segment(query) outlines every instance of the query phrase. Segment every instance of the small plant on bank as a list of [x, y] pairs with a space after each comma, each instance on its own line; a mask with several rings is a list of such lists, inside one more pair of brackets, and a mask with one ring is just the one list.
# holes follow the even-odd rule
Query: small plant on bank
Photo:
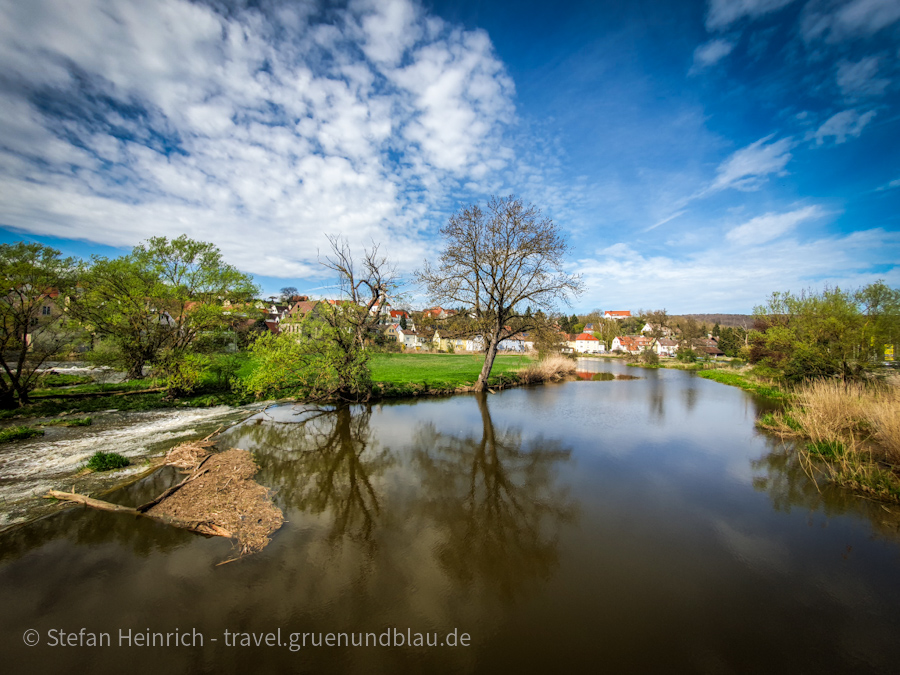
[[123, 468], [131, 464], [130, 460], [123, 456], [117, 453], [107, 453], [98, 451], [89, 458], [85, 467], [95, 472], [100, 472]]

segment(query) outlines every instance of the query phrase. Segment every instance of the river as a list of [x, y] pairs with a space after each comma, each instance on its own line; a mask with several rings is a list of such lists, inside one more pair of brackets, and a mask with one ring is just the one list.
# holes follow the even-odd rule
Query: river
[[[271, 407], [226, 430], [218, 446], [251, 449], [260, 465], [259, 482], [273, 489], [287, 521], [262, 553], [218, 567], [233, 554], [230, 543], [124, 515], [74, 508], [0, 532], [0, 642], [7, 672], [350, 672], [895, 672], [900, 659], [900, 538], [896, 510], [814, 484], [782, 441], [756, 431], [753, 420], [772, 405], [741, 391], [681, 371], [631, 369], [618, 362], [583, 359], [579, 370], [638, 375], [637, 380], [577, 381], [500, 392], [341, 408]], [[113, 494], [118, 502], [139, 504], [179, 478], [165, 470]], [[59, 631], [77, 632], [109, 636], [109, 646], [59, 646]], [[177, 633], [177, 646], [135, 646], [136, 633]], [[328, 641], [358, 641], [367, 637], [395, 646], [328, 646]], [[418, 633], [445, 646], [408, 646]], [[28, 647], [22, 639], [27, 628], [37, 630], [38, 646]]]

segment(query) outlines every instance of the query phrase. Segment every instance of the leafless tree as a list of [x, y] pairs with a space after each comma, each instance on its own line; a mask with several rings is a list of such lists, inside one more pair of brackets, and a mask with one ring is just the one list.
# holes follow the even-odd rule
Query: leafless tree
[[358, 264], [354, 261], [348, 241], [343, 236], [327, 235], [332, 252], [321, 260], [321, 264], [337, 273], [341, 304], [331, 305], [331, 311], [335, 318], [340, 314], [339, 324], [350, 330], [358, 347], [363, 347], [368, 334], [379, 322], [379, 316], [386, 306], [389, 294], [397, 290], [399, 282], [395, 267], [389, 262], [386, 256], [381, 255], [377, 243], [363, 252], [362, 261]]
[[559, 228], [533, 205], [524, 203], [513, 195], [505, 198], [492, 197], [484, 209], [477, 205], [468, 206], [452, 216], [440, 232], [446, 242], [436, 265], [426, 262], [424, 269], [415, 275], [433, 301], [466, 307], [474, 317], [473, 329], [483, 335], [486, 345], [485, 361], [476, 385], [476, 391], [484, 391], [501, 341], [529, 330], [537, 319], [527, 315], [527, 307], [551, 311], [558, 299], [568, 303], [568, 295], [578, 295], [583, 288], [580, 276], [567, 274], [562, 267], [569, 248]]

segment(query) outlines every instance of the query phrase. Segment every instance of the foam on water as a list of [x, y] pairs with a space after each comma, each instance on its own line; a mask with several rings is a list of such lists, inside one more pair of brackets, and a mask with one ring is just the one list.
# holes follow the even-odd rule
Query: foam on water
[[[110, 413], [94, 416], [94, 425], [87, 427], [61, 428], [47, 428], [47, 436], [6, 444], [0, 451], [0, 511], [4, 504], [42, 495], [48, 490], [65, 486], [65, 479], [79, 471], [89, 457], [97, 451], [114, 452], [130, 458], [139, 458], [154, 454], [175, 444], [175, 440], [197, 434], [199, 426], [243, 412], [228, 406], [118, 414]], [[145, 468], [139, 465], [117, 473], [119, 477], [139, 472]]]

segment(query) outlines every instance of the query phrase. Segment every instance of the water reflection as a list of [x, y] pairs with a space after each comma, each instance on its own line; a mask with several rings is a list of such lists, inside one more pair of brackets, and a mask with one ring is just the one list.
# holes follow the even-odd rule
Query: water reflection
[[371, 407], [305, 409], [293, 423], [258, 422], [241, 430], [241, 441], [256, 446], [261, 482], [277, 488], [277, 501], [284, 507], [312, 514], [332, 514], [333, 518], [328, 538], [333, 543], [344, 537], [371, 543], [376, 521], [382, 510], [382, 499], [373, 482], [397, 461], [390, 451], [373, 440], [370, 428]]
[[795, 507], [807, 509], [811, 512], [820, 512], [829, 518], [845, 514], [865, 516], [876, 534], [895, 540], [900, 533], [900, 506], [866, 499], [846, 489], [827, 482], [816, 465], [807, 463], [796, 450], [792, 442], [767, 436], [768, 453], [756, 460], [751, 460], [751, 466], [757, 474], [753, 480], [753, 487], [757, 490], [768, 494], [776, 511], [788, 513]]
[[482, 423], [481, 434], [455, 435], [439, 431], [433, 423], [421, 424], [416, 435], [416, 465], [420, 472], [422, 484], [420, 508], [439, 530], [441, 540], [436, 549], [436, 556], [441, 567], [452, 580], [467, 586], [478, 580], [505, 599], [510, 599], [534, 580], [548, 578], [558, 565], [557, 537], [560, 525], [574, 519], [577, 511], [566, 491], [555, 482], [555, 472], [559, 463], [569, 461], [571, 452], [557, 441], [537, 437], [524, 444], [519, 429], [496, 430], [491, 418], [485, 395], [476, 397]]

